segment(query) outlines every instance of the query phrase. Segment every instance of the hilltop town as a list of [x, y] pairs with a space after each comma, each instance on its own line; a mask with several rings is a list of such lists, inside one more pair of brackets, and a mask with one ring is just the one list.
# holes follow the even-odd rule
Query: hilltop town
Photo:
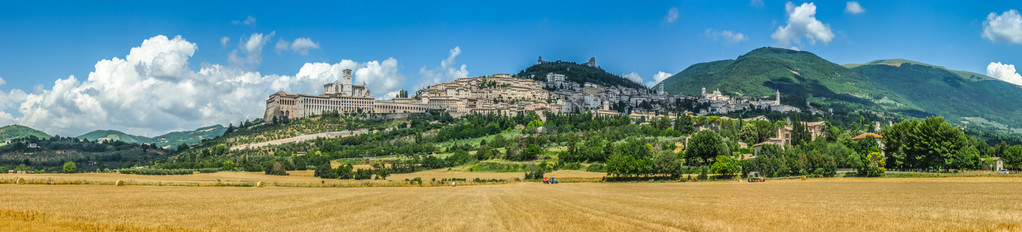
[[[576, 113], [589, 111], [599, 115], [612, 115], [625, 114], [634, 117], [654, 117], [658, 115], [669, 115], [684, 114], [698, 116], [754, 110], [767, 110], [781, 112], [801, 112], [801, 108], [781, 104], [781, 92], [777, 90], [774, 96], [727, 96], [716, 90], [708, 93], [704, 87], [698, 96], [675, 95], [665, 92], [661, 84], [657, 90], [621, 85], [608, 85], [596, 82], [572, 81], [585, 78], [572, 77], [571, 66], [564, 70], [547, 72], [543, 78], [538, 78], [534, 75], [524, 76], [501, 73], [485, 76], [463, 78], [431, 85], [418, 91], [413, 96], [400, 96], [387, 100], [378, 100], [367, 90], [365, 85], [353, 85], [350, 69], [343, 70], [343, 80], [325, 84], [323, 94], [290, 94], [280, 91], [267, 98], [264, 121], [271, 121], [275, 118], [303, 118], [330, 112], [365, 112], [393, 118], [402, 118], [411, 113], [421, 113], [433, 110], [441, 110], [457, 117], [473, 114], [485, 114], [514, 115], [527, 112], [534, 112], [542, 116], [543, 112], [560, 113]], [[587, 62], [574, 68], [588, 68], [603, 71], [597, 64], [594, 57]], [[540, 58], [536, 65], [552, 63]], [[815, 114], [824, 112], [810, 108]]]

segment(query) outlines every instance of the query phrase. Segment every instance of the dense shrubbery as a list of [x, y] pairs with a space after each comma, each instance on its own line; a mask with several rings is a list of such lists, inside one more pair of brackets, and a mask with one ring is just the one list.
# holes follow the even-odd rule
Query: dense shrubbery
[[941, 117], [933, 117], [922, 120], [908, 120], [897, 123], [883, 130], [885, 150], [887, 155], [887, 164], [893, 168], [903, 170], [936, 170], [959, 169], [977, 169], [980, 165], [980, 155], [974, 144], [970, 143], [969, 138], [959, 129], [949, 124]]
[[[833, 157], [831, 153], [822, 152], [815, 147], [806, 146], [797, 148], [790, 147], [783, 151], [780, 146], [767, 144], [762, 147], [757, 157], [742, 162], [743, 169], [743, 173], [757, 172], [761, 175], [768, 177], [777, 177], [799, 175], [804, 175], [826, 177], [832, 176], [836, 174], [837, 162], [837, 158]], [[823, 145], [823, 143], [814, 143], [818, 145]]]
[[221, 171], [221, 169], [219, 168], [203, 168], [196, 170], [200, 173], [215, 173]]
[[270, 175], [276, 175], [285, 176], [289, 175], [286, 171], [282, 164], [279, 162], [275, 162], [270, 166], [268, 166], [265, 170], [265, 174]]
[[145, 175], [189, 175], [194, 174], [195, 169], [155, 169], [147, 168], [137, 169], [131, 168], [133, 169], [122, 169], [118, 172], [124, 174]]

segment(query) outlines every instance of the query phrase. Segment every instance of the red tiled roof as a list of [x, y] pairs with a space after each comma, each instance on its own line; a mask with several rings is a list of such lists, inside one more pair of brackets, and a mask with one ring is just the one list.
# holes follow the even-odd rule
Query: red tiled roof
[[856, 140], [864, 139], [868, 136], [878, 138], [883, 138], [881, 135], [873, 133], [864, 133], [862, 134], [854, 137], [851, 139]]

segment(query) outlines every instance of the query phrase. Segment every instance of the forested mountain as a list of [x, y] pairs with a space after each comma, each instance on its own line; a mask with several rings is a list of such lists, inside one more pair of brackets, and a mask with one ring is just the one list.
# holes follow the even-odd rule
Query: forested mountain
[[647, 89], [641, 83], [637, 83], [617, 75], [609, 73], [600, 68], [579, 64], [574, 62], [558, 61], [552, 62], [544, 62], [540, 64], [533, 65], [525, 69], [514, 75], [515, 77], [545, 81], [548, 73], [565, 74], [568, 81], [581, 84], [586, 83], [593, 83], [605, 86], [621, 86], [638, 89]]
[[1004, 129], [1005, 125], [1017, 128], [1022, 126], [1022, 87], [981, 75], [964, 72], [956, 73], [941, 67], [913, 62], [890, 64], [870, 64], [859, 66], [853, 69], [871, 78], [874, 82], [893, 90], [919, 107], [925, 112], [945, 116], [949, 121], [956, 122], [968, 121], [972, 123], [986, 124]]
[[182, 131], [172, 132], [152, 138], [157, 145], [162, 147], [165, 146], [176, 147], [177, 145], [184, 144], [192, 145], [200, 143], [202, 139], [211, 139], [223, 135], [228, 129], [218, 124], [216, 125], [204, 127], [189, 131]]
[[214, 125], [212, 126], [204, 127], [189, 131], [182, 131], [172, 132], [152, 138], [148, 137], [128, 134], [120, 131], [112, 130], [97, 130], [75, 137], [79, 139], [86, 139], [90, 141], [95, 141], [103, 138], [107, 138], [113, 141], [120, 141], [128, 143], [150, 143], [162, 147], [173, 148], [181, 144], [186, 144], [191, 145], [198, 144], [203, 139], [211, 139], [223, 135], [227, 129], [220, 125]]
[[661, 84], [668, 93], [691, 95], [698, 95], [704, 86], [708, 91], [717, 89], [731, 95], [772, 96], [775, 90], [780, 90], [783, 104], [803, 107], [807, 99], [819, 108], [832, 108], [837, 112], [849, 112], [860, 109], [916, 117], [940, 115], [957, 124], [967, 121], [1001, 129], [1022, 128], [1022, 103], [1022, 88], [979, 74], [962, 71], [948, 70], [943, 67], [900, 59], [872, 61], [866, 64], [838, 65], [808, 52], [776, 48], [760, 48], [734, 59], [695, 64], [665, 80]]
[[140, 144], [145, 143], [151, 143], [153, 142], [152, 138], [141, 136], [127, 134], [123, 132], [115, 130], [97, 130], [75, 137], [81, 139], [85, 139], [91, 141], [96, 141], [102, 139], [108, 139], [112, 141], [121, 141], [127, 143], [136, 143]]
[[873, 110], [886, 109], [911, 110], [917, 108], [908, 101], [887, 89], [877, 85], [867, 77], [857, 72], [826, 60], [808, 52], [766, 47], [754, 50], [733, 60], [725, 60], [696, 64], [668, 78], [653, 88], [653, 90], [664, 84], [664, 90], [670, 93], [697, 96], [703, 87], [710, 91], [718, 89], [727, 95], [746, 95], [758, 97], [773, 96], [778, 89], [782, 93], [782, 103], [797, 106], [804, 106], [807, 98], [819, 108], [832, 108], [836, 111], [850, 112], [859, 109], [869, 109]]
[[20, 125], [9, 125], [7, 126], [0, 127], [0, 141], [9, 141], [20, 138], [24, 138], [32, 136], [42, 139], [50, 138], [51, 136], [41, 131], [28, 127]]

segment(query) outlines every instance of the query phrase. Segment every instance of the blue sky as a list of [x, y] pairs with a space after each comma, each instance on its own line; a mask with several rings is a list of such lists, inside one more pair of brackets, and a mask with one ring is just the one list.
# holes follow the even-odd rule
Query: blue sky
[[[376, 96], [402, 89], [412, 89], [434, 80], [443, 81], [457, 77], [519, 72], [538, 58], [583, 62], [594, 56], [605, 70], [653, 82], [658, 72], [676, 73], [695, 63], [734, 58], [758, 47], [775, 46], [809, 51], [839, 64], [861, 63], [876, 59], [903, 58], [985, 74], [991, 63], [1022, 64], [1022, 29], [1011, 27], [1017, 14], [1006, 13], [1022, 7], [1017, 1], [857, 1], [863, 11], [849, 11], [848, 1], [825, 1], [809, 2], [740, 0], [736, 1], [395, 1], [337, 2], [187, 1], [174, 3], [143, 1], [104, 2], [25, 1], [4, 3], [0, 11], [0, 76], [6, 84], [1, 85], [0, 125], [18, 123], [41, 128], [50, 133], [79, 134], [96, 129], [118, 129], [148, 135], [218, 123], [228, 123], [261, 116], [262, 98], [277, 90], [302, 91], [285, 87], [304, 84], [257, 84], [232, 86], [254, 90], [253, 97], [240, 93], [182, 95], [194, 97], [216, 97], [233, 96], [257, 106], [236, 111], [207, 113], [228, 115], [209, 118], [187, 112], [208, 112], [210, 107], [169, 100], [142, 92], [137, 98], [157, 98], [138, 102], [104, 101], [133, 96], [122, 94], [102, 97], [104, 86], [114, 90], [121, 87], [89, 79], [101, 60], [125, 59], [132, 48], [144, 47], [143, 42], [163, 34], [167, 40], [181, 42], [192, 55], [184, 56], [188, 70], [198, 73], [204, 67], [218, 65], [227, 70], [225, 80], [253, 73], [264, 79], [301, 76], [298, 71], [311, 62], [368, 68], [363, 79], [385, 87], [371, 88]], [[165, 85], [142, 85], [148, 88], [168, 88], [186, 83], [202, 83], [207, 75], [173, 73], [150, 76], [155, 81], [166, 81]], [[809, 23], [818, 22], [827, 30], [799, 30], [789, 9], [806, 10], [808, 5], [815, 8]], [[1006, 16], [992, 36], [983, 36], [992, 15]], [[90, 112], [80, 105], [101, 107], [103, 117], [79, 117]], [[255, 52], [245, 45], [255, 33], [263, 42]], [[292, 44], [301, 37], [315, 45], [298, 48]], [[126, 103], [159, 105], [155, 108], [134, 109]], [[781, 27], [793, 27], [787, 37], [777, 38]], [[60, 88], [55, 82], [71, 78], [76, 82]], [[225, 87], [224, 81], [209, 81], [214, 89]], [[279, 51], [275, 47], [282, 41], [289, 44]], [[383, 67], [374, 73], [374, 60]], [[96, 74], [96, 79], [119, 76]], [[60, 90], [79, 94], [61, 96]], [[1013, 69], [997, 73], [1017, 74]], [[147, 111], [160, 111], [159, 115], [149, 115]]]

